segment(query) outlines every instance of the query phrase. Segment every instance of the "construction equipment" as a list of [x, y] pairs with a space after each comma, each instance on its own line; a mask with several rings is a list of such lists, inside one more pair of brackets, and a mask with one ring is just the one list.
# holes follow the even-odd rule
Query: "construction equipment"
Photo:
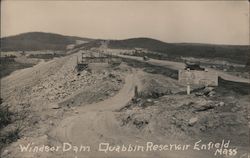
[[185, 70], [189, 70], [187, 69], [192, 70], [205, 71], [205, 68], [200, 67], [200, 64], [198, 63], [185, 62], [186, 65]]

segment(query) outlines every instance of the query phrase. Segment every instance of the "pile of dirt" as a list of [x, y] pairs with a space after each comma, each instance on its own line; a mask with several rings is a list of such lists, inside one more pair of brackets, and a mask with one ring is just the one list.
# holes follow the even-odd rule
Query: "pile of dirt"
[[[245, 106], [247, 106], [247, 102], [245, 101], [241, 104], [241, 100], [237, 101], [229, 100], [229, 98], [225, 99], [226, 102], [220, 101], [216, 101], [201, 97], [181, 95], [176, 95], [174, 96], [164, 96], [155, 102], [145, 108], [135, 106], [127, 110], [121, 112], [118, 118], [121, 122], [121, 126], [137, 131], [146, 135], [157, 136], [168, 139], [174, 139], [186, 142], [200, 139], [209, 141], [213, 140], [224, 139], [231, 140], [234, 145], [248, 145], [248, 129], [247, 110]], [[235, 135], [236, 130], [239, 135]]]
[[[73, 96], [79, 96], [80, 92], [82, 96], [86, 95], [85, 100], [81, 97], [82, 101], [79, 104], [86, 102], [90, 102], [96, 100], [105, 99], [105, 97], [114, 93], [120, 89], [122, 85], [121, 73], [118, 72], [111, 69], [102, 69], [101, 71], [95, 72], [83, 71], [79, 73], [74, 69], [74, 59], [73, 57], [67, 61], [58, 72], [46, 78], [41, 82], [32, 88], [32, 96], [33, 100], [41, 99], [48, 103], [57, 103], [64, 102], [67, 100], [76, 98], [78, 97], [70, 97]], [[102, 91], [99, 89], [104, 87], [109, 87], [108, 91]], [[91, 99], [87, 96], [93, 96], [95, 98]], [[109, 77], [110, 75], [114, 75], [114, 77]]]
[[[2, 96], [4, 97], [4, 101], [8, 104], [11, 112], [25, 112], [25, 116], [21, 121], [21, 131], [17, 134], [22, 138], [26, 137], [31, 138], [40, 137], [47, 133], [50, 129], [59, 124], [60, 120], [68, 115], [72, 115], [72, 110], [71, 106], [78, 106], [89, 103], [98, 102], [114, 95], [120, 90], [124, 83], [123, 77], [124, 73], [111, 67], [104, 68], [97, 72], [93, 72], [83, 71], [79, 74], [75, 69], [76, 63], [74, 55], [52, 60], [48, 62], [40, 64], [28, 69], [24, 69], [14, 73], [3, 80], [4, 86], [0, 88], [4, 93]], [[73, 100], [74, 100], [73, 104], [67, 104]]]
[[[205, 88], [200, 88], [189, 95], [184, 94], [178, 92], [170, 94], [165, 94], [162, 96], [154, 98], [148, 94], [146, 98], [135, 98], [125, 107], [121, 109], [117, 117], [120, 123], [120, 126], [125, 129], [129, 129], [145, 138], [151, 137], [153, 139], [159, 138], [169, 140], [177, 140], [183, 142], [189, 142], [202, 139], [204, 141], [216, 141], [224, 139], [227, 140], [231, 140], [231, 143], [236, 146], [241, 146], [245, 147], [249, 145], [249, 135], [248, 131], [250, 126], [249, 121], [250, 117], [248, 113], [249, 109], [248, 104], [250, 100], [248, 95], [236, 94], [230, 95], [233, 92], [229, 92], [229, 96], [224, 94], [220, 88], [212, 88], [207, 87]], [[162, 82], [160, 85], [165, 89], [173, 89], [181, 91], [186, 87], [178, 87], [178, 83], [175, 82], [171, 82], [174, 86], [167, 82], [167, 77], [163, 83], [163, 80], [158, 76], [154, 76], [158, 78], [158, 82]], [[145, 85], [154, 85], [151, 87], [157, 87], [157, 83], [149, 76], [147, 81], [144, 81]], [[143, 94], [145, 90], [155, 92], [155, 88], [146, 88], [146, 87], [142, 91]], [[157, 89], [162, 90], [159, 86]]]
[[[92, 103], [101, 101], [113, 96], [119, 91], [122, 86], [124, 82], [120, 75], [118, 75], [115, 71], [111, 72], [104, 71], [103, 73], [98, 74], [98, 77], [96, 76], [91, 75], [87, 73], [89, 75], [84, 75], [86, 79], [86, 76], [90, 77], [90, 76], [94, 77], [92, 79], [88, 79], [89, 82], [84, 83], [84, 86], [81, 85], [80, 88], [75, 91], [73, 95], [70, 95], [64, 99], [59, 104], [59, 106], [66, 106], [70, 107], [75, 106], [79, 106], [83, 104], [90, 104]], [[82, 75], [80, 77], [84, 78]], [[84, 79], [81, 80], [84, 81]]]
[[[186, 86], [180, 84], [177, 80], [170, 78], [163, 76], [165, 75], [159, 74], [144, 73], [146, 72], [142, 73], [144, 74], [141, 78], [142, 83], [142, 87], [140, 91], [137, 96], [136, 96], [124, 107], [121, 110], [129, 109], [135, 106], [145, 107], [153, 105], [157, 102], [159, 98], [164, 96], [171, 95], [182, 94], [186, 94]], [[194, 93], [196, 91], [197, 87], [198, 86], [192, 86], [191, 89]]]

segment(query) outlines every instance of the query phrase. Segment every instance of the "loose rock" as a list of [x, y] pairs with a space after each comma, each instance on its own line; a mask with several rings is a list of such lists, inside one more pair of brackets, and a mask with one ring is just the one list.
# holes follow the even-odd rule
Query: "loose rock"
[[190, 125], [188, 126], [194, 126], [192, 125], [196, 124], [197, 120], [198, 122], [198, 117], [194, 117], [190, 119], [188, 124]]

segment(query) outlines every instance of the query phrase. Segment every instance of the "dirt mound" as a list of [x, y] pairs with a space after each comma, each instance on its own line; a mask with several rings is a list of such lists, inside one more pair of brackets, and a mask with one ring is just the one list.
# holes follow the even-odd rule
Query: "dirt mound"
[[[128, 110], [125, 110], [120, 113], [119, 119], [122, 126], [128, 127], [138, 131], [138, 133], [145, 133], [146, 129], [146, 135], [154, 135], [169, 139], [176, 139], [182, 141], [189, 142], [196, 139], [205, 139], [208, 141], [222, 139], [226, 139], [231, 140], [234, 145], [244, 146], [248, 145], [248, 127], [247, 112], [245, 107], [247, 104], [246, 100], [243, 105], [238, 102], [231, 102], [228, 100], [223, 106], [221, 102], [212, 100], [205, 98], [199, 98], [192, 96], [178, 95], [180, 96], [166, 96], [162, 97], [151, 105], [144, 108], [136, 106]], [[235, 136], [236, 130], [241, 136]]]
[[[141, 137], [153, 137], [153, 139], [159, 138], [164, 139], [177, 140], [183, 142], [191, 142], [195, 140], [214, 141], [223, 139], [230, 140], [233, 145], [238, 146], [247, 147], [249, 144], [248, 138], [249, 122], [250, 117], [247, 112], [249, 108], [248, 104], [249, 100], [249, 96], [239, 94], [229, 95], [224, 95], [221, 89], [208, 88], [200, 88], [189, 95], [178, 92], [170, 94], [164, 94], [158, 97], [153, 97], [150, 95], [144, 95], [144, 98], [135, 98], [125, 107], [121, 109], [117, 118], [120, 122], [120, 126], [125, 129], [130, 129], [138, 134], [144, 135]], [[157, 83], [149, 74], [144, 82], [144, 87], [142, 91], [143, 94], [152, 94], [156, 90], [152, 87], [158, 87], [159, 90], [164, 89], [173, 89], [181, 91], [186, 88], [179, 86], [177, 82], [171, 81], [172, 84], [168, 83], [168, 79], [162, 79], [158, 76], [153, 76], [158, 78]], [[214, 95], [209, 95], [212, 91]], [[197, 93], [202, 94], [203, 95], [197, 95]], [[236, 136], [235, 133], [239, 133]]]
[[[46, 134], [52, 128], [59, 124], [61, 119], [76, 112], [72, 106], [81, 106], [81, 105], [100, 101], [108, 98], [116, 94], [124, 84], [123, 76], [123, 72], [117, 68], [109, 67], [104, 67], [92, 72], [84, 71], [78, 73], [75, 69], [76, 64], [75, 55], [71, 55], [39, 64], [31, 68], [18, 71], [3, 79], [2, 82], [5, 85], [1, 87], [1, 91], [3, 91], [3, 99], [9, 106], [11, 111], [25, 112], [25, 116], [21, 121], [21, 130], [19, 134], [21, 138], [26, 137], [32, 141], [34, 137], [38, 139]], [[21, 139], [16, 143], [14, 143], [10, 146], [16, 146]], [[13, 149], [18, 149], [14, 147]]]

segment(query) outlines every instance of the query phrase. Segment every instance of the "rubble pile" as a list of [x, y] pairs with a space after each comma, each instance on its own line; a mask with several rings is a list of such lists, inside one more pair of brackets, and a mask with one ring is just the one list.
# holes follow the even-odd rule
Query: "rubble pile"
[[[130, 105], [130, 107], [125, 110], [121, 110], [120, 114], [118, 118], [121, 122], [121, 126], [128, 126], [132, 128], [134, 127], [134, 130], [143, 131], [143, 133], [152, 136], [156, 135], [160, 135], [165, 137], [169, 139], [176, 139], [184, 141], [191, 141], [191, 139], [189, 140], [186, 138], [198, 139], [202, 138], [204, 139], [208, 138], [214, 140], [218, 139], [221, 137], [232, 140], [232, 141], [237, 143], [246, 144], [247, 134], [245, 133], [241, 133], [241, 138], [236, 138], [232, 137], [232, 132], [238, 130], [242, 132], [246, 130], [248, 124], [247, 119], [244, 115], [242, 115], [244, 107], [239, 107], [239, 104], [236, 102], [228, 104], [233, 100], [224, 101], [212, 100], [205, 97], [198, 98], [194, 95], [186, 96], [188, 95], [166, 95], [151, 103], [155, 106], [139, 107], [141, 106]], [[223, 131], [228, 131], [228, 133], [222, 132]], [[210, 133], [217, 133], [215, 134]]]
[[[41, 82], [36, 86], [32, 88], [32, 90], [33, 96], [41, 98], [51, 103], [52, 102], [57, 102], [61, 101], [71, 95], [80, 90], [88, 89], [91, 94], [91, 88], [92, 90], [93, 91], [98, 90], [98, 86], [106, 80], [108, 82], [112, 82], [112, 86], [111, 85], [109, 86], [113, 87], [118, 90], [121, 86], [122, 81], [120, 76], [115, 72], [111, 72], [107, 70], [103, 70], [102, 73], [93, 73], [86, 71], [82, 71], [82, 72], [78, 74], [78, 73], [74, 68], [73, 61], [69, 61], [74, 59], [72, 57], [68, 62], [63, 65], [63, 66], [57, 73], [45, 78], [45, 80]], [[110, 90], [109, 92], [105, 92], [111, 94], [112, 93]]]
[[[129, 127], [133, 131], [137, 131], [137, 133], [153, 139], [157, 136], [164, 138], [190, 142], [195, 139], [202, 139], [205, 141], [217, 140], [221, 138], [231, 140], [233, 144], [238, 144], [247, 145], [248, 133], [246, 133], [249, 123], [249, 117], [247, 113], [249, 98], [243, 95], [224, 95], [224, 90], [212, 87], [195, 88], [190, 95], [186, 95], [186, 87], [182, 87], [177, 83], [162, 79], [160, 75], [155, 75], [158, 81], [154, 80], [149, 74], [148, 78], [145, 77], [143, 81], [143, 89], [139, 92], [139, 96], [134, 98], [124, 107], [120, 110], [117, 119], [121, 122], [121, 127], [125, 129]], [[156, 97], [152, 95], [157, 89], [160, 94], [162, 89], [167, 90], [171, 90], [172, 93], [165, 93]], [[231, 135], [237, 131], [242, 135], [239, 137], [235, 137]]]
[[210, 97], [215, 96], [216, 93], [214, 87], [203, 87], [203, 88], [194, 94], [197, 96], [206, 96]]

